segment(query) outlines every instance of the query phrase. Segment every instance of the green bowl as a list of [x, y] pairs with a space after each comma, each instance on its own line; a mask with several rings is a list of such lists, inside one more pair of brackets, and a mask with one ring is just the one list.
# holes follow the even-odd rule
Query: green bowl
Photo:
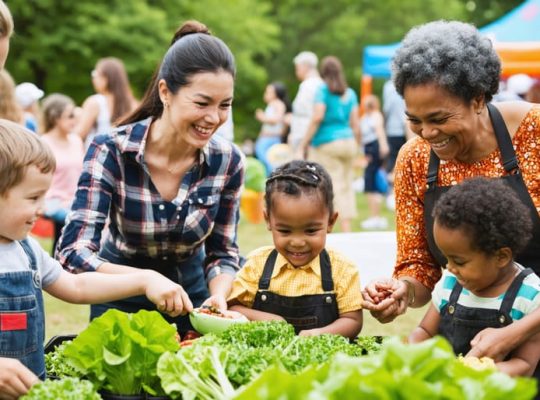
[[212, 333], [219, 334], [226, 330], [230, 326], [237, 323], [245, 323], [250, 321], [245, 317], [233, 319], [231, 318], [224, 318], [203, 313], [198, 312], [197, 310], [193, 310], [189, 315], [190, 321], [196, 331], [202, 334]]

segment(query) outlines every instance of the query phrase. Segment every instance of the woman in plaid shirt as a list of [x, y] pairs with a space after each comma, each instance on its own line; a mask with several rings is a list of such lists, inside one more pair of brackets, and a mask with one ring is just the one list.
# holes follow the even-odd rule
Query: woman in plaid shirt
[[[205, 302], [226, 310], [225, 300], [238, 267], [237, 225], [239, 216], [239, 198], [244, 172], [243, 158], [238, 147], [212, 134], [227, 120], [232, 100], [235, 71], [234, 58], [227, 46], [218, 38], [211, 36], [205, 25], [189, 20], [177, 31], [157, 73], [139, 107], [109, 134], [96, 137], [87, 152], [76, 196], [57, 250], [57, 256], [65, 267], [75, 272], [98, 270], [109, 273], [127, 273], [133, 268], [148, 268], [156, 270], [183, 286], [186, 293], [183, 304], [161, 304], [157, 310], [164, 312], [180, 308], [184, 313]], [[135, 297], [112, 303], [92, 305], [90, 318], [95, 318], [111, 307], [129, 312], [156, 308], [143, 297]], [[185, 316], [174, 319], [167, 317], [171, 322], [175, 322], [181, 333], [191, 328]]]

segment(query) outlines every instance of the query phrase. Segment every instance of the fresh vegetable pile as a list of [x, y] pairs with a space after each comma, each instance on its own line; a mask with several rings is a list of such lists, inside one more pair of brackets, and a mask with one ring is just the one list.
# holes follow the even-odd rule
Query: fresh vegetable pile
[[309, 337], [295, 336], [293, 327], [285, 322], [251, 322], [253, 323], [233, 325], [221, 335], [207, 335], [197, 340], [189, 347], [183, 348], [175, 354], [166, 352], [158, 361], [158, 374], [162, 381], [162, 385], [166, 393], [174, 398], [224, 399], [233, 396], [236, 389], [251, 382], [272, 365], [278, 365], [292, 373], [296, 373], [310, 365], [317, 365], [325, 362], [338, 352], [359, 357], [365, 350], [357, 344], [351, 344], [343, 337], [335, 335], [325, 335]]
[[379, 400], [388, 399], [437, 399], [454, 400], [505, 399], [522, 400], [535, 398], [536, 382], [529, 378], [520, 378], [514, 379], [503, 373], [490, 369], [478, 370], [472, 369], [456, 359], [449, 344], [443, 339], [438, 337], [412, 346], [404, 344], [397, 338], [393, 338], [384, 344], [381, 352], [363, 357], [356, 357], [340, 354], [324, 365], [312, 365], [295, 375], [276, 365], [271, 366], [249, 385], [239, 391], [234, 399], [239, 400], [288, 398], [352, 400], [361, 399]]
[[[221, 334], [209, 334], [192, 341], [189, 346], [179, 348], [174, 325], [169, 324], [156, 312], [141, 311], [136, 314], [127, 314], [114, 310], [110, 310], [90, 324], [73, 342], [58, 347], [50, 359], [67, 365], [53, 365], [58, 375], [74, 373], [71, 368], [91, 382], [96, 389], [119, 394], [136, 394], [167, 395], [174, 399], [274, 399], [278, 398], [333, 399], [461, 399], [533, 399], [536, 391], [536, 381], [528, 378], [512, 378], [492, 368], [477, 370], [468, 366], [469, 360], [465, 362], [455, 357], [449, 344], [443, 338], [435, 338], [416, 345], [403, 344], [398, 338], [389, 338], [382, 341], [376, 337], [360, 337], [354, 344], [337, 334], [306, 337], [295, 336], [293, 326], [283, 322], [255, 322], [233, 325]], [[61, 385], [74, 385], [77, 381], [63, 380]], [[70, 398], [58, 394], [55, 399]], [[95, 399], [81, 395], [81, 399]]]

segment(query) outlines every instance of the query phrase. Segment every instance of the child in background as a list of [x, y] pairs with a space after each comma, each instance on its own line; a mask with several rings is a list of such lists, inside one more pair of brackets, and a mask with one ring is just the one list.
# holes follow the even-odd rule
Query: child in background
[[153, 270], [140, 270], [127, 274], [107, 274], [92, 272], [75, 275], [67, 272], [40, 247], [39, 243], [27, 236], [42, 210], [45, 195], [50, 186], [55, 166], [55, 159], [50, 149], [37, 137], [23, 127], [7, 120], [0, 120], [0, 299], [0, 398], [15, 398], [26, 392], [37, 379], [45, 377], [44, 353], [44, 317], [42, 289], [62, 300], [77, 304], [98, 303], [144, 294], [163, 311], [175, 316], [185, 309], [189, 311], [192, 307], [190, 301], [182, 287]]
[[[437, 245], [448, 261], [442, 276], [432, 294], [432, 304], [420, 324], [410, 335], [409, 342], [419, 342], [438, 334], [447, 338], [452, 345], [455, 353], [465, 355], [469, 352], [471, 341], [482, 329], [502, 327], [522, 318], [540, 306], [540, 278], [514, 261], [514, 257], [527, 243], [531, 236], [532, 225], [529, 212], [514, 192], [499, 180], [483, 178], [473, 178], [453, 187], [439, 199], [434, 210], [434, 237]], [[540, 356], [540, 334], [537, 334], [516, 349], [503, 361], [496, 363], [498, 369], [513, 376], [533, 374]]]
[[53, 93], [45, 98], [42, 105], [42, 140], [51, 148], [56, 160], [56, 167], [50, 189], [47, 193], [45, 199], [44, 215], [54, 222], [54, 239], [52, 248], [54, 252], [67, 216], [76, 193], [79, 178], [83, 169], [84, 151], [84, 143], [80, 137], [72, 132], [75, 125], [75, 104], [71, 98], [63, 94]]
[[274, 168], [267, 155], [269, 149], [273, 146], [282, 142], [283, 135], [286, 128], [286, 114], [291, 111], [291, 107], [286, 88], [284, 84], [280, 82], [274, 82], [266, 86], [263, 98], [267, 105], [265, 110], [257, 109], [255, 115], [257, 120], [262, 123], [261, 129], [258, 137], [255, 143], [255, 155], [265, 166], [268, 176]]
[[306, 336], [327, 333], [339, 334], [354, 339], [362, 328], [362, 316], [359, 274], [356, 266], [335, 251], [325, 249], [326, 237], [331, 231], [337, 218], [333, 208], [333, 191], [331, 179], [326, 171], [317, 163], [302, 161], [292, 161], [276, 169], [267, 180], [265, 198], [265, 220], [273, 238], [274, 246], [263, 247], [252, 252], [241, 270], [237, 273], [228, 302], [231, 310], [238, 311], [251, 320], [285, 320], [293, 325], [297, 333]]

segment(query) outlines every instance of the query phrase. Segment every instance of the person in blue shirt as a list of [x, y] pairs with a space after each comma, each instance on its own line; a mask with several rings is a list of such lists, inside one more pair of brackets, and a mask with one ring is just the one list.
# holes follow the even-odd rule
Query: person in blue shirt
[[[96, 136], [89, 147], [73, 204], [57, 248], [57, 256], [63, 265], [73, 271], [98, 271], [120, 273], [141, 269], [153, 269], [180, 284], [189, 295], [190, 303], [185, 304], [184, 311], [191, 311], [191, 304], [197, 308], [205, 301], [223, 311], [227, 309], [226, 299], [239, 264], [237, 237], [240, 192], [244, 175], [243, 155], [235, 145], [214, 133], [228, 118], [233, 97], [235, 69], [234, 58], [226, 44], [210, 34], [205, 25], [189, 20], [180, 27], [139, 107], [108, 134]], [[156, 306], [140, 296], [110, 303], [92, 305], [90, 318], [96, 318], [111, 307], [132, 313], [142, 309], [155, 310]], [[192, 329], [187, 316], [173, 318], [165, 317], [176, 324], [180, 334]]]
[[328, 172], [331, 176], [335, 191], [335, 208], [340, 216], [341, 231], [349, 233], [352, 229], [352, 220], [357, 214], [355, 194], [353, 187], [354, 173], [353, 163], [358, 153], [358, 143], [360, 139], [357, 117], [358, 98], [355, 92], [348, 87], [340, 60], [333, 56], [327, 56], [321, 62], [320, 72], [324, 83], [319, 85], [315, 97], [315, 105], [311, 121], [299, 147], [296, 157], [305, 158], [320, 163]]

